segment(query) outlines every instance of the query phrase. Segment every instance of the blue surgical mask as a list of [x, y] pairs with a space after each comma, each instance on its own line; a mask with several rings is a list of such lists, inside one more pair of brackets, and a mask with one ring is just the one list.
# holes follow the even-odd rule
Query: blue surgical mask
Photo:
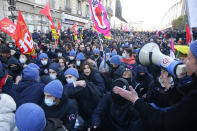
[[45, 97], [45, 101], [44, 101], [47, 106], [52, 106], [56, 104], [57, 103], [52, 100], [54, 99], [46, 98]]
[[79, 66], [80, 66], [81, 62], [82, 61], [76, 61], [76, 65]]
[[70, 78], [66, 79], [66, 80], [68, 84], [72, 83], [76, 81], [74, 78]]

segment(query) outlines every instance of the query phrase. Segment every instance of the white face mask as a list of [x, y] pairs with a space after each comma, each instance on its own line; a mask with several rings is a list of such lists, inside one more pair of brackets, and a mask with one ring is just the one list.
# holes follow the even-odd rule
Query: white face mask
[[53, 80], [57, 79], [56, 78], [56, 75], [52, 74], [49, 74], [50, 78]]
[[74, 56], [70, 56], [70, 60], [74, 60], [76, 58]]
[[62, 53], [58, 53], [58, 57], [62, 57]]
[[76, 81], [74, 78], [70, 78], [66, 79], [66, 80], [68, 84], [72, 83]]
[[45, 97], [45, 101], [44, 101], [47, 106], [52, 106], [56, 104], [57, 103], [52, 100], [54, 99], [46, 98]]
[[24, 64], [25, 62], [26, 64], [26, 59], [25, 58], [21, 58], [19, 59], [20, 63]]
[[82, 61], [76, 61], [76, 65], [79, 66], [80, 66], [81, 62]]
[[42, 65], [47, 65], [48, 61], [41, 61]]
[[123, 58], [127, 59], [127, 57], [125, 53], [123, 53], [122, 56]]

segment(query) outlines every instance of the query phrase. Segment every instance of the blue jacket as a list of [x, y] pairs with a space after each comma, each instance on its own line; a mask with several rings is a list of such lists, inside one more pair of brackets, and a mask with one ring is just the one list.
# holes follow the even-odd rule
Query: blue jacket
[[30, 78], [22, 78], [22, 79], [19, 83], [19, 84], [14, 86], [10, 94], [12, 96], [16, 103], [17, 107], [18, 107], [23, 104], [26, 103], [34, 103], [40, 105], [42, 101], [43, 97], [43, 92], [44, 84], [37, 82], [34, 80]]

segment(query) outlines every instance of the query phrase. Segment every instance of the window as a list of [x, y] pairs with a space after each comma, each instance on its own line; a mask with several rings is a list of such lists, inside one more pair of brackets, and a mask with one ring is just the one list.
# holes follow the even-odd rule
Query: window
[[66, 8], [70, 8], [70, 0], [66, 0]]
[[50, 4], [51, 9], [52, 8], [55, 8], [55, 0], [49, 0]]
[[78, 0], [78, 9], [77, 14], [80, 15], [81, 15], [81, 2], [82, 1]]
[[89, 5], [86, 5], [86, 16], [87, 18], [89, 14], [90, 16], [89, 11]]

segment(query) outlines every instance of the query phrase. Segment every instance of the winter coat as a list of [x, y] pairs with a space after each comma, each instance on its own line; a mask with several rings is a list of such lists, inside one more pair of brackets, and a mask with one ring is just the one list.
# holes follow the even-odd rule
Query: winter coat
[[73, 83], [69, 84], [66, 84], [64, 88], [64, 93], [68, 93], [69, 97], [70, 97], [76, 100], [78, 104], [79, 110], [79, 115], [82, 116], [85, 121], [87, 121], [88, 124], [87, 125], [91, 124], [89, 123], [91, 118], [92, 113], [96, 107], [102, 96], [101, 92], [94, 86], [95, 85], [89, 82], [86, 82], [86, 86], [85, 88], [83, 87], [77, 86], [79, 87], [74, 87], [74, 85]]
[[136, 110], [138, 111], [144, 122], [149, 129], [146, 130], [155, 131], [196, 131], [197, 129], [197, 124], [196, 126], [197, 120], [197, 111], [196, 113], [197, 107], [196, 103], [197, 99], [197, 89], [196, 87], [197, 83], [197, 79], [195, 76], [192, 83], [186, 87], [186, 91], [184, 91], [184, 97], [179, 101], [176, 104], [172, 105], [170, 109], [169, 109], [165, 112], [160, 111], [153, 108], [147, 103], [140, 99], [137, 100], [134, 105]]
[[65, 95], [67, 93], [64, 93], [64, 95], [60, 102], [58, 105], [55, 105], [51, 107], [46, 106], [43, 101], [42, 106], [43, 110], [44, 108], [46, 118], [48, 119], [50, 118], [54, 118], [58, 119], [62, 121], [64, 126], [70, 131], [72, 131], [74, 127], [76, 120], [78, 112], [78, 109], [76, 101], [73, 100], [68, 98], [69, 97]]
[[[8, 73], [13, 77], [14, 82], [16, 78], [16, 77], [20, 75], [21, 75], [21, 70], [22, 72], [23, 67], [20, 63], [19, 60], [14, 57], [10, 57], [8, 61], [8, 70], [9, 68]], [[11, 66], [9, 65], [14, 64], [18, 66], [18, 69], [14, 71], [10, 70], [9, 67]]]
[[[145, 94], [146, 94], [149, 88], [151, 83], [152, 83], [153, 79], [147, 72], [147, 71], [146, 67], [142, 66], [143, 65], [138, 65], [137, 69], [137, 73], [135, 81], [139, 84], [138, 85], [135, 89], [140, 97], [141, 97]], [[144, 73], [143, 77], [142, 75], [141, 77], [140, 73]]]
[[119, 65], [121, 66], [117, 66], [119, 67], [115, 69], [115, 68], [110, 67], [109, 74], [108, 75], [112, 80], [113, 81], [117, 79], [122, 77], [123, 73], [124, 70], [125, 72], [125, 67], [123, 65]]
[[138, 131], [143, 127], [141, 127], [142, 125], [139, 114], [138, 113], [134, 108], [132, 104], [129, 102], [123, 105], [119, 105], [115, 103], [112, 97], [111, 93], [107, 93], [102, 99], [99, 103], [92, 116], [92, 126], [94, 126], [98, 127], [98, 130], [101, 131]]
[[0, 130], [3, 131], [18, 131], [15, 125], [15, 116], [14, 112], [16, 111], [16, 103], [14, 101], [9, 95], [5, 94], [0, 94], [1, 99], [0, 100], [0, 108], [1, 106], [0, 111]]
[[98, 88], [103, 94], [105, 91], [105, 84], [104, 80], [101, 75], [100, 72], [99, 72], [95, 70], [93, 70], [90, 74], [89, 76], [82, 75], [82, 76], [86, 81], [91, 82], [92, 82], [92, 85], [93, 83], [95, 87]]
[[23, 104], [26, 103], [34, 103], [40, 105], [43, 99], [43, 90], [44, 84], [38, 82], [30, 78], [25, 78], [23, 77], [21, 81], [17, 84], [19, 85], [15, 85], [12, 90], [10, 94], [11, 94], [11, 95], [14, 99], [16, 103], [17, 107], [18, 107]]

